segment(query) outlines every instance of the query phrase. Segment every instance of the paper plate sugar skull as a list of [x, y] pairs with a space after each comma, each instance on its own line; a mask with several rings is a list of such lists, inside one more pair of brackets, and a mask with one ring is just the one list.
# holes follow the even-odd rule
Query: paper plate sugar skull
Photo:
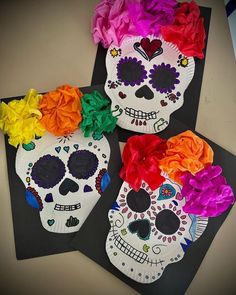
[[207, 225], [208, 219], [185, 213], [182, 209], [185, 201], [181, 194], [181, 187], [167, 177], [163, 184], [156, 190], [151, 190], [147, 183], [143, 182], [141, 188], [138, 192], [134, 191], [128, 183], [124, 182], [122, 186], [117, 199], [112, 208], [108, 214], [111, 228], [107, 238], [106, 246], [106, 250], [110, 260], [121, 272], [138, 282], [145, 283], [150, 283], [155, 281], [160, 278], [166, 266], [179, 261], [184, 257], [184, 254], [188, 247], [201, 236]]
[[124, 181], [117, 198], [108, 213], [110, 228], [106, 242], [106, 251], [111, 263], [127, 276], [140, 283], [151, 283], [160, 278], [168, 265], [180, 261], [189, 247], [203, 234], [208, 222], [208, 217], [220, 216], [234, 201], [234, 196], [232, 190], [221, 174], [222, 170], [220, 166], [212, 166], [213, 158], [213, 152], [208, 143], [189, 130], [165, 140], [155, 135], [145, 134], [130, 137], [125, 145], [122, 157], [123, 165], [119, 175]]
[[147, 133], [156, 133], [161, 131], [168, 126], [171, 113], [180, 108], [184, 102], [184, 93], [192, 79], [194, 74], [195, 65], [193, 57], [187, 57], [179, 51], [177, 47], [171, 43], [165, 41], [160, 37], [149, 36], [145, 38], [141, 37], [133, 37], [125, 38], [120, 46], [111, 45], [108, 49], [106, 58], [107, 78], [105, 86], [105, 90], [112, 102], [112, 109], [113, 113], [118, 119], [117, 124], [123, 128], [138, 132]]
[[97, 142], [90, 137], [85, 139], [80, 129], [71, 134], [66, 136], [56, 136], [46, 133], [43, 137], [33, 140], [30, 144], [19, 146], [16, 157], [16, 171], [24, 184], [26, 191], [26, 201], [33, 207], [39, 210], [39, 213], [43, 227], [50, 232], [63, 233], [77, 232], [109, 183], [110, 179], [107, 170], [110, 153], [110, 148], [107, 140], [104, 136]]

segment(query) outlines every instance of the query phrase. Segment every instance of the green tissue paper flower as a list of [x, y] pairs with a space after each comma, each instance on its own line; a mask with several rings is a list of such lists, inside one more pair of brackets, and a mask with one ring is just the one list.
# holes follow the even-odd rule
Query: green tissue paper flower
[[117, 118], [113, 116], [110, 107], [110, 101], [102, 96], [101, 93], [95, 90], [90, 94], [84, 94], [82, 98], [82, 110], [83, 120], [80, 127], [83, 132], [85, 137], [89, 137], [92, 133], [93, 138], [98, 140], [102, 138], [102, 132], [112, 132], [116, 126]]

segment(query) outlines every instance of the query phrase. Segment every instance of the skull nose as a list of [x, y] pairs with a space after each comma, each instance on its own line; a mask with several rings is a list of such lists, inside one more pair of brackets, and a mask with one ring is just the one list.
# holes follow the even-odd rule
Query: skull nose
[[76, 192], [80, 189], [79, 188], [78, 184], [74, 181], [68, 178], [66, 178], [61, 184], [59, 188], [59, 190], [60, 194], [64, 196], [68, 194], [70, 192]]
[[149, 100], [153, 99], [154, 95], [153, 91], [146, 85], [145, 85], [141, 87], [137, 90], [136, 89], [135, 96], [139, 98], [145, 97], [144, 98], [148, 100]]

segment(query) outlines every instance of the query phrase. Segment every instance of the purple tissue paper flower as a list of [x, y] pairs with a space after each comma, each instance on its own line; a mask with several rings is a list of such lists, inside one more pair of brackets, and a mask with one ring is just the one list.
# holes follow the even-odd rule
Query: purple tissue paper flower
[[231, 187], [227, 183], [225, 178], [221, 174], [223, 169], [219, 166], [214, 166], [210, 165], [197, 173], [193, 176], [191, 173], [187, 172], [181, 177], [183, 183], [183, 187], [181, 193], [186, 199], [186, 203], [183, 208], [184, 212], [193, 214], [205, 217], [214, 217], [218, 216], [228, 209], [229, 206], [235, 202], [235, 198]]

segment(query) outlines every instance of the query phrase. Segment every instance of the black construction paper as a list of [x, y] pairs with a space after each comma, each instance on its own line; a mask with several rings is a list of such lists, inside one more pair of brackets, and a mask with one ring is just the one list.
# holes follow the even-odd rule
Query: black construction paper
[[[198, 110], [199, 101], [202, 82], [204, 68], [205, 62], [205, 58], [201, 60], [195, 57], [195, 71], [194, 76], [191, 82], [186, 90], [184, 94], [184, 103], [182, 107], [174, 112], [171, 116], [170, 121], [171, 123], [172, 118], [179, 120], [194, 130], [195, 129]], [[106, 80], [107, 74], [105, 65], [105, 61], [107, 50], [99, 44], [96, 57], [91, 84], [91, 85], [104, 84]], [[200, 7], [201, 15], [204, 19], [204, 25], [206, 33], [206, 45], [204, 50], [204, 54], [206, 57], [207, 42], [210, 22], [211, 12], [211, 8]], [[118, 131], [119, 141], [126, 141], [128, 137], [135, 134], [135, 132], [131, 132], [121, 128], [119, 128]]]
[[[220, 216], [213, 218], [209, 218], [207, 227], [202, 236], [190, 246], [183, 259], [177, 263], [168, 265], [164, 271], [160, 279], [153, 283], [149, 284], [144, 284], [138, 283], [127, 277], [111, 264], [105, 250], [105, 244], [107, 235], [110, 228], [108, 217], [108, 211], [111, 207], [112, 203], [116, 200], [122, 180], [116, 179], [115, 191], [110, 188], [108, 198], [98, 202], [92, 211], [80, 230], [75, 236], [72, 242], [73, 247], [81, 252], [99, 264], [107, 270], [140, 293], [150, 295], [163, 294], [184, 294], [195, 275], [201, 263], [217, 232], [228, 214], [229, 210]], [[223, 174], [226, 178], [228, 182], [236, 193], [235, 173], [236, 161], [236, 157], [211, 141], [198, 134], [201, 137], [207, 141], [214, 150], [214, 163], [223, 167]], [[164, 138], [168, 138], [189, 129], [186, 125], [173, 118], [170, 129], [162, 131], [159, 135]], [[91, 232], [93, 239], [97, 243], [91, 243]]]
[[[17, 149], [8, 144], [6, 135], [5, 140], [9, 182], [11, 201], [12, 212], [14, 231], [16, 255], [17, 259], [23, 259], [60, 253], [74, 250], [70, 243], [75, 234], [76, 233], [62, 234], [49, 232], [42, 227], [39, 215], [38, 210], [31, 208], [27, 203], [25, 199], [25, 187], [15, 171], [15, 158]], [[118, 173], [121, 166], [121, 161], [117, 133], [115, 132], [106, 136], [109, 142], [111, 151], [111, 155], [108, 167], [108, 170], [111, 178], [111, 182], [109, 186], [109, 190], [104, 192], [100, 199], [109, 199], [110, 191], [116, 190]], [[103, 93], [103, 87], [100, 86], [96, 87], [89, 87], [81, 88], [82, 93], [89, 93], [96, 89]], [[8, 98], [3, 101], [7, 103], [11, 100], [16, 98]]]

